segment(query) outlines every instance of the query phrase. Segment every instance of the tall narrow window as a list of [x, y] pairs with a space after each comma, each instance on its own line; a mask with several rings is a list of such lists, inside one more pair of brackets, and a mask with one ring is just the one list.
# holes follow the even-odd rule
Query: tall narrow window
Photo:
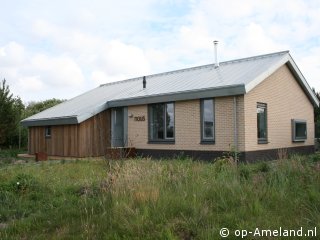
[[166, 105], [165, 128], [166, 126], [166, 139], [173, 139], [174, 137], [174, 105], [173, 103], [164, 104]]
[[263, 103], [257, 103], [257, 133], [258, 143], [268, 143], [267, 136], [267, 104]]
[[202, 100], [201, 101], [201, 132], [202, 142], [214, 142], [214, 100], [212, 99], [204, 99]]
[[50, 136], [51, 138], [51, 126], [47, 126], [46, 128], [45, 126], [45, 137], [49, 138]]
[[152, 141], [173, 141], [174, 139], [174, 127], [175, 123], [174, 108], [174, 103], [162, 103], [160, 104], [155, 104], [149, 105], [149, 140]]

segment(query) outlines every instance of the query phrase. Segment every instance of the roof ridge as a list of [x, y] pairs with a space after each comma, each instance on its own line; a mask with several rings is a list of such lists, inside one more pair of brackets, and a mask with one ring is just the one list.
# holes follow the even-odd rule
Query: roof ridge
[[122, 83], [131, 81], [138, 80], [144, 77], [142, 76], [140, 77], [138, 77], [126, 79], [112, 82], [107, 83], [103, 84], [102, 84], [98, 87], [111, 86], [109, 85], [114, 85]]
[[289, 53], [289, 50], [285, 50], [287, 51], [283, 51], [271, 53], [258, 55], [249, 57], [236, 59], [232, 60], [225, 61], [220, 63], [220, 65], [223, 64], [228, 64], [236, 62], [240, 62], [253, 60], [258, 59], [266, 58], [271, 56], [282, 55]]
[[175, 70], [164, 72], [154, 74], [146, 75], [138, 77], [122, 80], [117, 81], [103, 84], [100, 85], [100, 87], [104, 86], [108, 86], [116, 84], [118, 84], [131, 81], [142, 79], [144, 77], [149, 78], [157, 76], [172, 74], [174, 73], [188, 71], [196, 69], [206, 68], [207, 67], [214, 66], [214, 64], [206, 64], [208, 65], [204, 65], [192, 67]]
[[[218, 63], [221, 65], [225, 65], [238, 62], [250, 61], [251, 60], [265, 58], [272, 56], [278, 55], [282, 55], [290, 52], [287, 50], [283, 51], [265, 54], [253, 56], [251, 57], [241, 58], [222, 62]], [[213, 63], [209, 64], [208, 64], [197, 66], [179, 69], [177, 70], [168, 71], [154, 74], [146, 75], [144, 76], [147, 78], [172, 74], [182, 72], [211, 67], [213, 67], [216, 65]], [[139, 77], [131, 78], [112, 82], [99, 85], [101, 86], [99, 87], [107, 86], [124, 83], [127, 82], [139, 80], [143, 79], [144, 75]]]

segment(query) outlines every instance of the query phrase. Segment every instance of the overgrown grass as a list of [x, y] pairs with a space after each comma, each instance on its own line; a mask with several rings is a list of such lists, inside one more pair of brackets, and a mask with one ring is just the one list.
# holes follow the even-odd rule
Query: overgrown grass
[[222, 159], [215, 163], [194, 162], [188, 159], [154, 161], [146, 159], [119, 161], [54, 161], [16, 165], [3, 165], [0, 169], [0, 229], [0, 239], [219, 239], [219, 228], [226, 227], [231, 230], [240, 229], [254, 230], [256, 227], [268, 229], [279, 229], [279, 227], [294, 229], [301, 227], [310, 229], [320, 225], [320, 155], [314, 155], [307, 157], [295, 156], [291, 159], [237, 166]]
[[21, 150], [15, 148], [9, 149], [1, 149], [0, 147], [0, 166], [4, 164], [7, 164], [15, 162], [18, 158], [18, 154], [23, 153], [27, 150], [23, 149], [19, 149]]

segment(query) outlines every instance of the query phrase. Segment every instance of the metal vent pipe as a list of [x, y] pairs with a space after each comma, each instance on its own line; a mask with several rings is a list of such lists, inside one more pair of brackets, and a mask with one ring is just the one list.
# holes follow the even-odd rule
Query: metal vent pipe
[[218, 42], [219, 41], [215, 40], [212, 42], [214, 43], [214, 47], [215, 61], [215, 67], [219, 67], [218, 55], [217, 51], [218, 51], [217, 47], [218, 49]]

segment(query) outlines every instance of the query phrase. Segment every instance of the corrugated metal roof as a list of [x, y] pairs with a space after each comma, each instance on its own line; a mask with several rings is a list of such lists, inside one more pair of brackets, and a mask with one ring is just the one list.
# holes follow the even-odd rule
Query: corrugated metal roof
[[243, 94], [247, 92], [282, 65], [289, 61], [293, 61], [288, 51], [281, 52], [224, 62], [221, 62], [219, 68], [212, 64], [163, 73], [146, 76], [146, 88], [143, 90], [143, 77], [134, 78], [122, 81], [105, 84], [100, 86], [72, 99], [23, 120], [22, 124], [26, 126], [68, 124], [79, 123], [110, 107], [156, 102], [198, 98], [212, 96], [210, 97]]

